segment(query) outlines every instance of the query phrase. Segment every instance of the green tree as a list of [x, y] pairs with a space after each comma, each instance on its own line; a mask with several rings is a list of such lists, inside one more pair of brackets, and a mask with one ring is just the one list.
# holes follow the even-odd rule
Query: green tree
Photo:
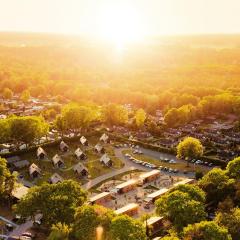
[[10, 123], [11, 134], [11, 138], [15, 140], [16, 141], [24, 142], [28, 144], [33, 142], [34, 140], [38, 139], [47, 134], [49, 127], [48, 125], [42, 117], [34, 116], [27, 116], [23, 117], [13, 117], [9, 119]]
[[115, 104], [108, 104], [108, 105], [104, 107], [103, 111], [103, 115], [104, 121], [108, 124], [112, 126], [113, 125], [119, 125], [127, 123], [128, 119], [128, 113], [126, 109], [123, 106]]
[[181, 184], [171, 189], [170, 192], [179, 191], [185, 193], [186, 193], [190, 196], [192, 200], [198, 201], [204, 203], [205, 203], [206, 198], [205, 194], [206, 195], [204, 191], [198, 187], [199, 186], [193, 185]]
[[202, 221], [202, 222], [187, 226], [183, 231], [183, 240], [230, 240], [232, 239], [228, 232], [226, 228], [218, 226], [215, 222]]
[[176, 123], [176, 118], [178, 114], [178, 112], [177, 108], [171, 108], [171, 110], [170, 108], [164, 116], [164, 121], [167, 125], [168, 127], [172, 127], [176, 126], [177, 122]]
[[29, 90], [24, 90], [21, 95], [20, 99], [25, 103], [27, 103], [28, 102], [30, 98], [30, 94]]
[[54, 224], [51, 228], [51, 232], [47, 240], [69, 240], [69, 235], [71, 232], [71, 227], [68, 226], [68, 225], [60, 223], [56, 223], [58, 224]]
[[76, 239], [82, 240], [87, 239], [96, 239], [97, 227], [101, 226], [105, 235], [108, 234], [111, 222], [112, 218], [113, 219], [114, 215], [112, 211], [101, 206], [95, 205], [93, 206], [83, 206], [77, 209], [76, 211], [74, 224], [73, 229], [73, 235], [74, 235]]
[[231, 235], [233, 240], [239, 240], [240, 238], [240, 209], [238, 208], [234, 208], [236, 209], [233, 209], [229, 212], [219, 212], [216, 217], [215, 220], [218, 225], [223, 226], [226, 228]]
[[86, 198], [86, 193], [82, 190], [80, 186], [77, 182], [70, 180], [66, 180], [61, 183], [55, 184], [50, 184], [44, 183], [43, 185], [39, 186], [32, 187], [29, 191], [27, 195], [22, 198], [16, 206], [16, 213], [17, 213], [24, 217], [33, 217], [39, 212], [43, 214], [43, 220], [46, 225], [50, 226], [59, 222], [69, 224], [73, 222], [75, 213], [76, 207], [81, 206], [85, 202]]
[[236, 158], [228, 163], [228, 164], [226, 168], [227, 173], [229, 177], [236, 179], [240, 179], [240, 157], [238, 157]]
[[146, 240], [147, 238], [143, 224], [137, 220], [133, 220], [135, 219], [129, 217], [126, 215], [120, 215], [122, 216], [118, 216], [113, 219], [110, 228], [113, 239], [122, 240], [137, 240], [141, 239], [142, 240]]
[[137, 127], [141, 128], [144, 124], [146, 119], [146, 112], [141, 108], [142, 109], [138, 109], [135, 114], [135, 120]]
[[77, 104], [73, 104], [73, 103], [65, 106], [62, 111], [62, 118], [66, 125], [66, 128], [75, 130], [85, 128], [89, 126], [89, 124], [97, 118], [97, 114], [95, 110], [92, 108], [88, 106], [81, 106]]
[[6, 199], [10, 197], [12, 192], [14, 189], [16, 181], [16, 177], [13, 173], [12, 175], [11, 173], [7, 167], [7, 163], [5, 159], [0, 157], [0, 199]]
[[13, 93], [11, 89], [7, 88], [4, 88], [2, 94], [4, 99], [11, 99], [13, 97]]
[[1, 119], [0, 122], [0, 141], [1, 143], [5, 143], [10, 140], [11, 134], [10, 123], [9, 119]]
[[224, 170], [218, 169], [214, 169], [210, 171], [199, 181], [199, 185], [206, 193], [207, 198], [207, 202], [215, 202], [216, 204], [226, 198], [228, 195], [233, 194], [234, 190], [234, 183], [235, 183], [234, 179], [230, 179]]
[[184, 159], [189, 160], [195, 158], [201, 157], [203, 154], [203, 147], [201, 143], [198, 139], [190, 137], [188, 137], [186, 138], [178, 144], [177, 149], [177, 157], [181, 159]]
[[206, 216], [206, 214], [204, 210], [204, 204], [201, 202], [192, 199], [192, 198], [188, 193], [177, 190], [176, 190], [165, 195], [158, 200], [157, 200], [155, 204], [156, 206], [156, 212], [160, 215], [165, 217], [171, 221], [172, 223], [178, 230], [183, 230], [181, 229], [189, 224], [192, 224], [204, 220]]
[[57, 115], [55, 121], [54, 120], [54, 125], [61, 134], [63, 136], [64, 131], [67, 129], [66, 126], [66, 124], [62, 116], [63, 115]]

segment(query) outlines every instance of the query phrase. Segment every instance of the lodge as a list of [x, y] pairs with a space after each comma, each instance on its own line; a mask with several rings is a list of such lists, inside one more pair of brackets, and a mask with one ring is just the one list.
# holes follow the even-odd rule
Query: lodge
[[96, 195], [90, 198], [89, 202], [93, 205], [93, 204], [97, 204], [102, 205], [112, 199], [112, 197], [110, 193], [108, 192], [103, 192], [101, 193]]
[[38, 147], [37, 152], [37, 156], [38, 160], [42, 160], [42, 159], [46, 158], [46, 153], [42, 147]]
[[137, 214], [138, 213], [139, 205], [135, 203], [131, 203], [121, 208], [114, 211], [115, 213], [115, 214], [119, 215], [121, 214], [125, 214], [129, 216], [133, 216]]
[[128, 192], [132, 190], [136, 189], [138, 181], [134, 179], [132, 179], [128, 181], [120, 184], [115, 187], [115, 188], [117, 192], [118, 193], [120, 194]]
[[158, 170], [156, 169], [149, 172], [145, 173], [144, 173], [139, 176], [140, 182], [141, 184], [145, 184], [156, 180], [161, 174], [162, 173]]
[[147, 195], [146, 199], [143, 200], [146, 202], [151, 202], [153, 203], [158, 199], [169, 191], [170, 190], [166, 188], [162, 188], [164, 189], [161, 189], [152, 193]]
[[80, 162], [74, 166], [73, 167], [74, 172], [79, 175], [84, 177], [88, 176], [89, 172], [88, 174], [88, 169], [82, 164]]
[[56, 167], [60, 168], [64, 167], [64, 162], [61, 157], [57, 154], [52, 158], [52, 162], [55, 168]]

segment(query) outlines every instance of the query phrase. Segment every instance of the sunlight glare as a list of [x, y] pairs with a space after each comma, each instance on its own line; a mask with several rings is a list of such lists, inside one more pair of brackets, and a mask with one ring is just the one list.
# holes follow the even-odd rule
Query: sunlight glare
[[122, 5], [109, 5], [104, 7], [101, 13], [99, 24], [99, 29], [98, 29], [100, 37], [114, 45], [117, 51], [123, 51], [127, 44], [139, 41], [143, 38], [143, 26], [140, 22], [140, 17], [137, 11], [130, 6]]

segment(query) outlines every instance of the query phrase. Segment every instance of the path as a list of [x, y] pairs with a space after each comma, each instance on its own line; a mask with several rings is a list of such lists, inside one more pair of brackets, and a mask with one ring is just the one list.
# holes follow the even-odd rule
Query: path
[[10, 224], [14, 227], [18, 227], [18, 225], [7, 219], [1, 216], [0, 217], [0, 221], [3, 221], [9, 224]]

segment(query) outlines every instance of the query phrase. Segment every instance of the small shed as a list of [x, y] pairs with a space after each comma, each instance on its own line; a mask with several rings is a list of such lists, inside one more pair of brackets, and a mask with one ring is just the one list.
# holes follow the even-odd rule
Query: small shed
[[113, 164], [112, 160], [111, 160], [107, 154], [105, 154], [100, 158], [100, 162], [106, 166], [109, 167], [111, 167]]
[[38, 160], [40, 160], [44, 159], [47, 155], [43, 148], [42, 147], [38, 147], [37, 152], [37, 156]]
[[29, 173], [32, 178], [36, 178], [40, 176], [41, 172], [41, 169], [35, 164], [33, 162], [29, 168]]
[[81, 160], [85, 160], [87, 157], [85, 153], [80, 149], [82, 148], [77, 148], [75, 152], [75, 155], [77, 159]]
[[64, 162], [61, 157], [57, 154], [52, 158], [52, 160], [54, 167], [58, 167], [59, 168], [64, 167]]
[[69, 146], [63, 141], [61, 141], [60, 144], [60, 150], [63, 152], [67, 152], [69, 150]]
[[105, 152], [105, 148], [99, 143], [95, 145], [94, 149], [96, 153], [99, 153], [104, 154]]
[[109, 136], [105, 133], [101, 135], [103, 136], [100, 137], [100, 141], [105, 143], [109, 143], [110, 141]]
[[49, 181], [51, 184], [55, 184], [63, 182], [63, 179], [59, 174], [55, 173], [50, 177]]
[[80, 139], [80, 143], [84, 146], [88, 146], [88, 141], [85, 136], [82, 136]]
[[23, 169], [21, 168], [28, 167], [30, 165], [29, 161], [25, 160], [23, 160], [13, 163], [13, 166], [18, 169]]
[[79, 175], [82, 176], [88, 176], [88, 170], [83, 164], [79, 163], [74, 166], [73, 167], [74, 172]]

